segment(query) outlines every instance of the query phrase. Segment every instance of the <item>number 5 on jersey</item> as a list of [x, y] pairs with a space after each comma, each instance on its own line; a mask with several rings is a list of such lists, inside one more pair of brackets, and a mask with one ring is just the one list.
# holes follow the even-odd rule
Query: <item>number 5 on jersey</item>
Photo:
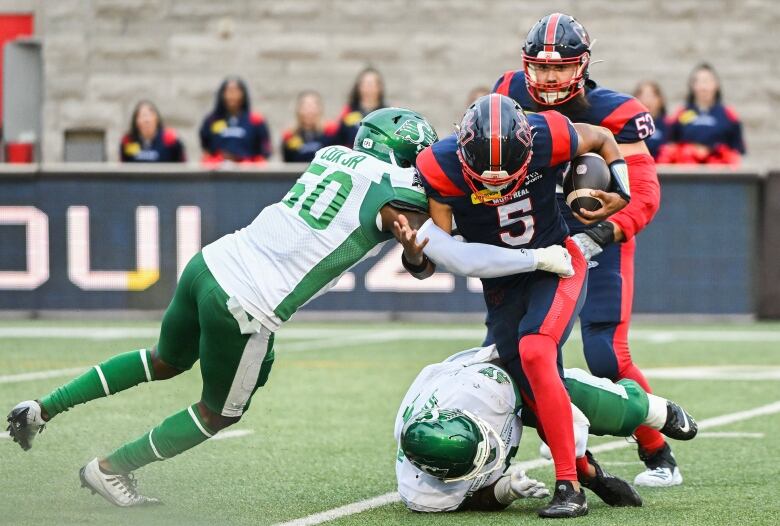
[[501, 227], [506, 227], [522, 221], [524, 227], [522, 233], [514, 236], [509, 228], [500, 232], [500, 238], [503, 243], [514, 247], [527, 245], [532, 240], [534, 233], [534, 219], [531, 214], [532, 208], [530, 197], [514, 202], [497, 207], [497, 212], [499, 216], [499, 223]]

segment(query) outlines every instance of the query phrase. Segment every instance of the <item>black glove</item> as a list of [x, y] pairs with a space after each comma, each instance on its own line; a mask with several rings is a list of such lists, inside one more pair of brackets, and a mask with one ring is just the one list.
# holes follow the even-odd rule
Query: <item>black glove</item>
[[614, 225], [610, 222], [606, 221], [602, 221], [587, 228], [584, 233], [594, 241], [602, 248], [614, 242], [615, 240], [615, 236]]

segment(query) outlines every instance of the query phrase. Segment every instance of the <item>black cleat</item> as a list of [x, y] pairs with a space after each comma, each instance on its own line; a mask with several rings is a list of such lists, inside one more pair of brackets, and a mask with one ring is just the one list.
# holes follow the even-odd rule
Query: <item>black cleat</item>
[[691, 440], [696, 436], [698, 429], [696, 422], [681, 406], [671, 401], [667, 401], [667, 418], [665, 423], [660, 432], [666, 436], [678, 440]]
[[587, 515], [588, 509], [586, 497], [583, 490], [577, 492], [570, 481], [556, 481], [556, 486], [554, 494], [549, 504], [545, 507], [538, 510], [538, 515], [543, 518], [572, 518]]
[[7, 417], [8, 426], [7, 429], [11, 438], [17, 443], [26, 451], [32, 448], [32, 442], [36, 435], [42, 431], [45, 426], [45, 424], [40, 415], [40, 407], [38, 403], [34, 401], [25, 401], [14, 407]]
[[586, 488], [594, 492], [602, 501], [611, 506], [616, 507], [642, 507], [642, 499], [634, 488], [626, 481], [612, 475], [604, 470], [595, 460], [590, 452], [586, 450], [586, 455], [589, 463], [595, 468], [596, 476], [590, 480], [579, 479], [580, 483]]

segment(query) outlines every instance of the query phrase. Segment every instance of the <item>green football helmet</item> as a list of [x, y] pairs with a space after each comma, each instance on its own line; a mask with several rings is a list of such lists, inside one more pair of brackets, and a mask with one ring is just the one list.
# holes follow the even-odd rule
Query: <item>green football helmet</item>
[[438, 140], [438, 136], [426, 119], [419, 114], [407, 109], [391, 107], [373, 111], [362, 119], [354, 141], [353, 149], [369, 155], [383, 161], [405, 168], [413, 166], [417, 155], [425, 148]]
[[[465, 410], [433, 408], [419, 413], [407, 421], [401, 433], [401, 449], [408, 460], [416, 467], [422, 471], [445, 482], [453, 482], [472, 479], [503, 468], [506, 455], [506, 451], [503, 441], [496, 431], [482, 419]], [[485, 471], [485, 466], [494, 461], [493, 467]], [[493, 444], [490, 437], [494, 437]]]

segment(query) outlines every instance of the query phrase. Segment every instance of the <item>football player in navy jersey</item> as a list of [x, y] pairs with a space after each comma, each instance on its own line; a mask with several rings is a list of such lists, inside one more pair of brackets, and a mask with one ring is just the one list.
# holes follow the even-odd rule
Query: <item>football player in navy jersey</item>
[[[494, 91], [511, 97], [528, 111], [558, 110], [573, 121], [601, 126], [612, 132], [627, 163], [632, 200], [627, 207], [605, 221], [584, 213], [575, 216], [565, 205], [561, 207], [569, 227], [591, 259], [587, 297], [580, 316], [585, 357], [592, 374], [616, 381], [625, 378], [637, 381], [646, 391], [651, 392], [648, 382], [631, 358], [628, 342], [628, 331], [632, 308], [634, 271], [635, 236], [652, 220], [660, 205], [660, 190], [654, 162], [644, 142], [654, 132], [654, 122], [646, 108], [633, 97], [598, 86], [588, 75], [591, 52], [591, 41], [584, 27], [570, 15], [555, 13], [542, 17], [529, 31], [522, 51], [524, 69], [506, 72], [496, 83]], [[642, 426], [636, 433], [640, 457], [648, 468], [634, 479], [635, 484], [646, 486], [669, 486], [682, 483], [682, 478], [670, 449], [660, 432]], [[558, 199], [564, 203], [562, 193]]]
[[[572, 517], [587, 514], [587, 504], [577, 479], [570, 401], [561, 379], [562, 369], [561, 350], [583, 301], [588, 264], [569, 234], [555, 195], [558, 171], [574, 157], [593, 150], [605, 158], [613, 175], [613, 192], [593, 192], [605, 204], [591, 217], [601, 220], [623, 208], [630, 198], [624, 183], [626, 167], [613, 136], [599, 128], [583, 124], [574, 125], [558, 112], [545, 112], [526, 116], [518, 104], [505, 96], [491, 94], [479, 98], [467, 111], [457, 132], [422, 151], [417, 158], [416, 165], [428, 197], [431, 220], [436, 227], [450, 234], [454, 222], [466, 241], [520, 249], [533, 249], [562, 244], [570, 252], [575, 273], [572, 277], [564, 278], [540, 271], [481, 280], [488, 312], [487, 325], [491, 340], [496, 343], [503, 363], [519, 384], [526, 405], [537, 415], [540, 430], [552, 450], [557, 478], [555, 494], [550, 504], [538, 512], [544, 517]], [[435, 264], [421, 252], [426, 240], [416, 246], [416, 230], [405, 244], [403, 262], [408, 271], [419, 278], [431, 275]], [[422, 238], [432, 225], [428, 221], [419, 231]]]

